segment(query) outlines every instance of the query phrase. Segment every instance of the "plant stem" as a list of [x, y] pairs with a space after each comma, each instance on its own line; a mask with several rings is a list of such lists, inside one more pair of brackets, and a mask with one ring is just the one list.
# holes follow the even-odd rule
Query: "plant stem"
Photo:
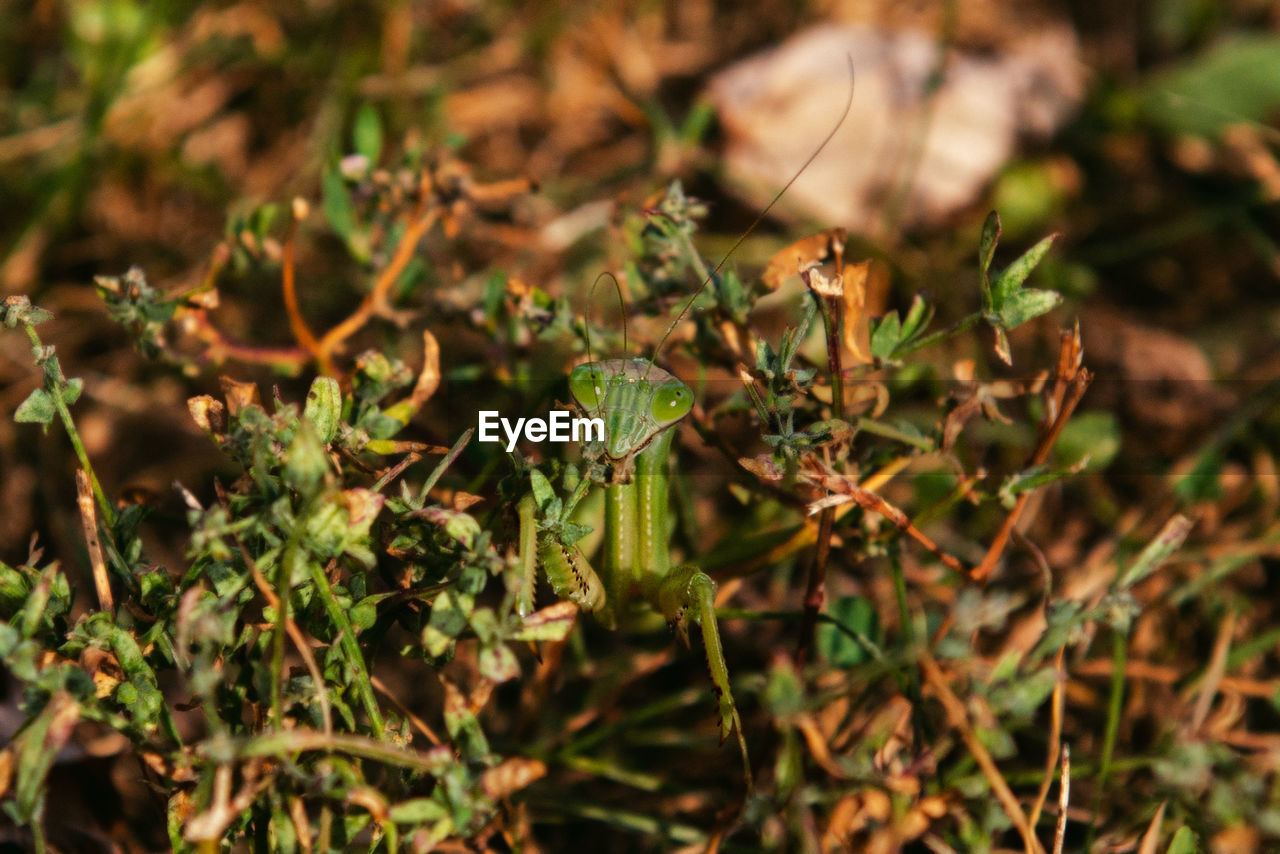
[[307, 563], [321, 600], [330, 618], [338, 629], [340, 642], [349, 666], [354, 670], [354, 683], [364, 708], [369, 717], [371, 726], [376, 737], [381, 738], [386, 728], [369, 679], [368, 671], [354, 629], [345, 612], [338, 604], [323, 567], [316, 561], [308, 558]]
[[241, 758], [266, 757], [278, 757], [287, 754], [315, 751], [343, 753], [395, 766], [436, 775], [451, 763], [450, 755], [410, 750], [354, 734], [326, 734], [313, 730], [300, 729], [266, 734], [235, 742], [233, 748], [235, 755]]
[[[1096, 817], [1101, 808], [1105, 797], [1111, 771], [1112, 758], [1117, 736], [1123, 706], [1125, 675], [1127, 660], [1127, 632], [1115, 630], [1112, 637], [1113, 644], [1112, 655], [1113, 663], [1109, 704], [1107, 721], [1097, 775], [1098, 788], [1093, 811]], [[1090, 822], [1089, 833], [1085, 846], [1086, 850], [1092, 842], [1093, 831], [1096, 822]]]
[[973, 328], [983, 319], [982, 312], [974, 312], [947, 328], [923, 337], [901, 347], [894, 354], [895, 358], [900, 358], [927, 347], [942, 340]]
[[[46, 367], [44, 374], [44, 386], [58, 413], [81, 466], [89, 477], [91, 485], [106, 527], [109, 531], [114, 524], [116, 518], [114, 509], [104, 493], [63, 397], [63, 390], [67, 383], [61, 372], [61, 368], [55, 364], [53, 372]], [[33, 326], [26, 324], [25, 329], [29, 339], [38, 353], [43, 351], [44, 347]], [[57, 382], [49, 375], [56, 372]]]
[[820, 515], [814, 558], [809, 573], [804, 602], [804, 611], [794, 660], [799, 668], [803, 666], [813, 642], [817, 620], [825, 601], [825, 586], [830, 550], [830, 544], [835, 515], [835, 508], [830, 506], [823, 509]]
[[828, 362], [828, 372], [832, 390], [832, 419], [844, 419], [843, 390], [842, 347], [840, 330], [842, 314], [837, 303], [838, 297], [832, 297], [821, 294], [811, 289], [811, 293], [817, 303], [823, 320]]
[[298, 555], [297, 542], [297, 527], [282, 552], [276, 576], [277, 612], [273, 635], [272, 659], [270, 673], [273, 720], [278, 728], [284, 727], [283, 672], [284, 639], [288, 616], [289, 591], [291, 586], [292, 567]]
[[913, 707], [913, 722], [918, 729], [917, 734], [923, 736], [923, 742], [930, 743], [933, 737], [932, 726], [923, 714], [923, 697], [918, 666], [913, 665], [917, 658], [914, 625], [909, 607], [905, 577], [900, 558], [895, 550], [890, 550], [888, 556], [898, 609], [898, 613], [903, 649], [912, 664], [908, 665], [906, 691]]
[[[825, 586], [830, 553], [830, 545], [835, 517], [835, 506], [828, 506], [823, 509], [820, 515], [815, 554], [810, 570], [804, 602], [804, 617], [799, 636], [795, 659], [798, 666], [803, 665], [813, 641], [817, 618], [825, 603]], [[828, 296], [811, 285], [810, 291], [822, 315], [828, 360], [828, 370], [832, 393], [832, 419], [844, 419], [843, 391], [842, 346], [840, 331], [842, 314], [837, 297]], [[838, 262], [837, 276], [841, 272]]]

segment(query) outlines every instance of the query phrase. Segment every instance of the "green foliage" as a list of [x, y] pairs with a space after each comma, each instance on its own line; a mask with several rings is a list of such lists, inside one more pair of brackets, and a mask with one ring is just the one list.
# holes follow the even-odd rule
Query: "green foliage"
[[815, 645], [818, 651], [835, 667], [853, 667], [863, 663], [873, 656], [879, 632], [879, 619], [872, 602], [861, 595], [841, 598], [831, 603], [828, 613], [829, 620], [818, 627]]
[[[99, 530], [130, 606], [70, 618], [71, 587], [58, 565], [0, 566], [0, 661], [25, 684], [28, 725], [7, 750], [17, 771], [7, 812], [21, 824], [41, 824], [47, 772], [79, 720], [94, 720], [127, 736], [138, 750], [164, 757], [171, 790], [171, 838], [178, 844], [285, 832], [277, 817], [227, 814], [212, 781], [229, 762], [259, 774], [263, 756], [289, 759], [269, 798], [275, 809], [304, 794], [355, 820], [345, 805], [376, 778], [385, 790], [419, 795], [374, 814], [373, 837], [395, 847], [395, 824], [424, 825], [434, 839], [465, 832], [491, 815], [495, 804], [483, 785], [484, 771], [500, 763], [468, 701], [460, 694], [445, 713], [446, 729], [462, 763], [441, 763], [408, 748], [408, 723], [384, 710], [373, 687], [370, 665], [390, 624], [398, 622], [422, 632], [425, 655], [444, 662], [463, 636], [475, 640], [480, 677], [495, 685], [519, 676], [520, 664], [508, 644], [530, 638], [562, 638], [571, 622], [535, 613], [524, 621], [507, 601], [498, 607], [477, 605], [477, 596], [506, 565], [479, 524], [470, 514], [359, 485], [370, 461], [371, 434], [387, 439], [403, 424], [384, 415], [414, 377], [403, 365], [380, 357], [365, 359], [349, 395], [331, 377], [315, 379], [303, 410], [277, 398], [270, 410], [237, 393], [228, 405], [207, 396], [191, 400], [192, 415], [223, 452], [241, 468], [241, 476], [208, 507], [185, 493], [191, 530], [187, 567], [177, 573], [147, 564], [132, 515], [123, 511]], [[12, 325], [26, 325], [46, 382], [17, 414], [46, 423], [76, 400], [81, 385], [64, 377], [51, 348], [39, 344], [31, 324], [48, 318], [41, 310], [12, 301], [5, 306]], [[203, 717], [203, 740], [185, 744], [172, 719], [174, 701], [160, 690], [160, 673], [176, 674]], [[404, 560], [407, 585], [394, 594], [377, 593], [379, 525]], [[301, 674], [284, 668], [297, 640], [309, 636], [326, 645]], [[290, 739], [311, 732], [319, 738], [298, 757]], [[155, 296], [143, 286], [127, 291], [143, 304]], [[191, 795], [181, 779], [200, 781]], [[143, 339], [155, 330], [134, 326]]]
[[[106, 304], [110, 317], [128, 332], [141, 352], [149, 358], [157, 358], [166, 348], [164, 329], [173, 319], [180, 304], [179, 300], [167, 296], [147, 282], [144, 272], [139, 267], [133, 267], [122, 276], [97, 276], [95, 282], [98, 292]], [[264, 233], [269, 221], [257, 226]]]
[[1230, 124], [1243, 122], [1265, 125], [1280, 105], [1280, 39], [1273, 35], [1253, 35], [1223, 39], [1198, 56], [1187, 59], [1181, 65], [1153, 77], [1140, 94], [1141, 109], [1148, 120], [1166, 132], [1216, 137]]
[[993, 210], [984, 222], [979, 249], [979, 266], [982, 295], [983, 317], [996, 333], [996, 354], [1007, 364], [1012, 364], [1007, 335], [1008, 331], [1051, 310], [1061, 302], [1061, 296], [1051, 291], [1024, 288], [1023, 284], [1051, 247], [1054, 235], [1045, 238], [1029, 249], [992, 279], [991, 265], [1001, 232], [1000, 216]]
[[894, 310], [880, 318], [872, 320], [870, 326], [871, 334], [870, 343], [872, 355], [883, 363], [898, 364], [897, 354], [919, 339], [933, 317], [933, 309], [918, 294], [914, 299], [905, 318], [900, 320], [898, 312]]
[[[283, 851], [326, 836], [331, 850], [421, 850], [448, 840], [477, 840], [504, 820], [506, 802], [537, 808], [525, 787], [543, 773], [589, 773], [652, 793], [672, 784], [643, 743], [655, 724], [681, 748], [714, 750], [714, 734], [665, 724], [690, 705], [705, 708], [712, 692], [701, 673], [694, 687], [639, 706], [616, 705], [635, 669], [629, 639], [616, 642], [622, 665], [593, 671], [570, 602], [539, 603], [534, 557], [554, 545], [567, 576], [597, 545], [590, 486], [602, 477], [597, 461], [490, 456], [479, 480], [464, 481], [455, 467], [464, 454], [482, 454], [465, 430], [437, 462], [417, 466], [430, 447], [403, 438], [423, 402], [423, 379], [392, 355], [371, 349], [352, 358], [346, 380], [318, 376], [300, 406], [278, 392], [264, 405], [253, 387], [229, 382], [225, 401], [204, 394], [189, 400], [190, 415], [235, 469], [229, 483], [183, 489], [190, 535], [182, 568], [150, 565], [136, 509], [118, 509], [96, 490], [106, 565], [123, 605], [75, 614], [69, 580], [57, 564], [0, 565], [0, 660], [24, 685], [25, 729], [6, 751], [17, 770], [6, 809], [16, 821], [40, 828], [50, 767], [78, 720], [118, 731], [159, 770], [174, 847], [268, 842]], [[739, 467], [732, 491], [748, 507], [755, 530], [731, 526], [721, 547], [703, 548], [686, 513], [675, 527], [701, 556], [736, 552], [740, 561], [769, 551], [780, 566], [794, 565], [808, 516], [828, 514], [841, 559], [893, 573], [897, 624], [880, 613], [875, 586], [853, 573], [813, 628], [813, 664], [802, 669], [780, 654], [754, 675], [734, 655], [732, 627], [724, 635], [734, 692], [755, 717], [745, 733], [770, 726], [778, 742], [743, 810], [740, 832], [778, 834], [770, 817], [830, 798], [834, 779], [851, 798], [888, 797], [903, 816], [925, 809], [926, 793], [884, 795], [884, 770], [912, 733], [934, 733], [949, 720], [922, 684], [917, 660], [924, 650], [957, 674], [956, 688], [976, 710], [972, 737], [999, 761], [1014, 761], [1060, 684], [1054, 654], [1087, 641], [1101, 624], [1123, 634], [1140, 607], [1131, 589], [1166, 562], [1187, 531], [1169, 530], [1119, 572], [1113, 589], [1093, 604], [1052, 600], [1030, 652], [1004, 654], [992, 668], [975, 665], [971, 638], [1002, 626], [1027, 604], [1023, 596], [964, 585], [947, 608], [913, 602], [901, 558], [921, 536], [904, 511], [876, 501], [895, 472], [930, 455], [949, 454], [955, 474], [941, 488], [915, 490], [914, 518], [944, 514], [962, 499], [982, 513], [1003, 513], [1022, 496], [1066, 479], [1079, 469], [1084, 448], [1106, 460], [1114, 451], [1115, 423], [1102, 418], [1063, 435], [1062, 464], [967, 468], [968, 419], [1006, 420], [993, 401], [1032, 393], [978, 390], [921, 419], [913, 402], [936, 395], [937, 377], [922, 351], [966, 335], [983, 319], [997, 330], [997, 355], [1008, 361], [1007, 331], [1057, 305], [1058, 295], [1023, 286], [1052, 243], [1043, 239], [998, 274], [992, 271], [1000, 220], [990, 217], [980, 239], [978, 309], [957, 325], [930, 332], [936, 307], [922, 295], [867, 321], [871, 359], [837, 374], [813, 346], [821, 304], [815, 290], [772, 341], [757, 333], [750, 315], [764, 287], [706, 263], [692, 241], [705, 206], [673, 184], [652, 212], [625, 224], [638, 311], [671, 318], [697, 281], [710, 281], [689, 315], [696, 330], [681, 346], [702, 365], [736, 373], [740, 388], [707, 395], [700, 426], [743, 419], [755, 434], [746, 449], [723, 446]], [[382, 153], [381, 119], [366, 107], [352, 128], [361, 163], [346, 161], [324, 178], [325, 217], [357, 265], [377, 263], [362, 248], [400, 228], [372, 198], [392, 190], [367, 168]], [[927, 747], [950, 805], [938, 832], [955, 845], [989, 839], [1010, 826], [960, 740], [937, 739]], [[566, 304], [531, 286], [517, 304], [496, 273], [480, 290], [476, 326], [503, 344], [530, 333], [550, 341], [588, 333]], [[26, 330], [43, 380], [15, 417], [49, 425], [58, 416], [87, 473], [93, 474], [69, 412], [82, 390], [33, 331], [48, 314], [12, 298], [5, 305], [7, 326]], [[173, 356], [165, 336], [187, 301], [152, 290], [139, 270], [97, 282], [110, 311], [149, 355]], [[379, 675], [417, 659], [439, 685], [438, 727], [387, 703]], [[690, 824], [665, 829], [646, 814], [585, 801], [582, 814], [682, 841], [708, 841]], [[820, 733], [853, 696], [895, 701], [868, 716], [838, 750]], [[559, 667], [565, 680], [582, 668], [595, 684], [578, 710], [545, 691], [545, 677]], [[956, 574], [960, 561], [936, 546], [918, 553], [926, 571]], [[272, 211], [260, 207], [239, 223], [261, 242], [268, 238]], [[463, 486], [495, 493], [505, 512], [474, 511]], [[881, 384], [876, 397], [842, 401], [832, 387]], [[793, 624], [805, 611], [738, 613], [740, 617]], [[539, 691], [535, 715], [521, 718], [511, 698], [529, 691]], [[190, 737], [174, 721], [178, 702], [200, 717]], [[774, 839], [776, 848], [800, 847], [796, 822]], [[243, 800], [228, 800], [226, 774], [248, 787]], [[572, 600], [571, 586], [552, 577], [554, 592]], [[591, 329], [593, 347], [617, 338]], [[530, 643], [544, 644], [540, 661], [528, 655]], [[1034, 399], [1025, 419], [1045, 409]]]

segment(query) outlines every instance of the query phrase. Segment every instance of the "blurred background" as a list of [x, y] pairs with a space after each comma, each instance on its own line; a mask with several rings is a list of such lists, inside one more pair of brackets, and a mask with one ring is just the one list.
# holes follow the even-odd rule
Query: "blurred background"
[[[915, 291], [929, 291], [946, 323], [974, 309], [976, 236], [988, 210], [999, 210], [1010, 253], [1054, 231], [1060, 236], [1036, 281], [1065, 295], [1064, 305], [1015, 337], [1016, 365], [1045, 365], [1055, 329], [1078, 318], [1096, 382], [1081, 408], [1098, 461], [1084, 508], [1067, 508], [1046, 551], [1055, 566], [1097, 561], [1108, 536], [1151, 530], [1176, 507], [1197, 516], [1196, 541], [1240, 551], [1209, 604], [1166, 615], [1138, 638], [1134, 657], [1207, 656], [1222, 600], [1241, 605], [1233, 632], [1257, 647], [1238, 675], [1277, 689], [1277, 536], [1280, 369], [1280, 6], [1266, 0], [846, 2], [420, 2], [132, 2], [128, 0], [9, 0], [0, 5], [0, 295], [26, 294], [57, 317], [40, 331], [86, 388], [75, 414], [108, 493], [153, 502], [174, 527], [156, 530], [156, 561], [181, 566], [182, 514], [170, 483], [206, 484], [219, 455], [187, 416], [186, 398], [217, 391], [219, 373], [283, 385], [296, 400], [307, 382], [281, 366], [200, 350], [179, 372], [143, 359], [108, 317], [92, 281], [139, 265], [162, 291], [191, 290], [230, 262], [212, 315], [227, 340], [291, 347], [278, 281], [281, 244], [292, 198], [308, 199], [313, 212], [298, 232], [298, 274], [305, 315], [321, 329], [349, 313], [367, 251], [353, 237], [333, 186], [353, 152], [384, 165], [426, 161], [477, 191], [428, 237], [415, 276], [427, 295], [409, 308], [441, 341], [443, 368], [460, 376], [485, 356], [473, 313], [493, 272], [554, 294], [575, 293], [626, 258], [616, 225], [676, 178], [711, 208], [700, 246], [717, 259], [841, 118], [854, 65], [853, 106], [832, 142], [734, 259], [750, 269], [800, 234], [843, 225], [859, 255], [880, 259], [888, 272], [872, 313], [907, 305]], [[25, 561], [32, 533], [64, 562], [83, 565], [72, 466], [63, 435], [0, 418], [0, 560]], [[1251, 695], [1250, 724], [1271, 734], [1242, 746], [1264, 769], [1219, 797], [1219, 850], [1258, 850], [1279, 831], [1275, 696]], [[11, 414], [37, 382], [25, 341], [0, 337], [0, 410]], [[420, 362], [420, 337], [386, 325], [363, 341]], [[450, 445], [462, 422], [427, 413], [418, 438]], [[1181, 624], [1192, 651], [1165, 651], [1159, 638]], [[1140, 739], [1149, 723], [1138, 709], [1121, 737]], [[1268, 825], [1240, 804], [1271, 804]]]

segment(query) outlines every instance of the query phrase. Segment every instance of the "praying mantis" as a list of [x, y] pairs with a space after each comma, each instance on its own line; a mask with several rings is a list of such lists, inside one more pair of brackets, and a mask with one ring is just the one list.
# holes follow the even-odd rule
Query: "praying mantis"
[[[582, 479], [566, 502], [553, 498], [545, 477], [535, 470], [531, 472], [533, 491], [519, 502], [521, 553], [528, 567], [533, 553], [555, 592], [587, 611], [597, 612], [607, 626], [623, 623], [636, 593], [662, 614], [687, 643], [689, 622], [699, 625], [712, 685], [717, 698], [721, 744], [734, 733], [741, 751], [748, 790], [752, 784], [751, 765], [715, 614], [716, 582], [691, 562], [673, 566], [666, 536], [670, 459], [677, 426], [693, 409], [694, 393], [687, 384], [653, 363], [664, 344], [732, 255], [839, 130], [852, 104], [852, 86], [841, 118], [784, 187], [772, 199], [687, 300], [648, 360], [636, 357], [589, 361], [572, 369], [567, 382], [575, 406], [588, 417], [601, 419], [605, 424], [604, 439], [583, 444], [588, 476]], [[556, 534], [568, 523], [573, 508], [593, 483], [605, 486], [603, 580], [576, 546], [568, 545]], [[527, 613], [532, 607], [532, 579], [525, 580], [521, 610]], [[539, 506], [553, 521], [539, 533], [534, 519]]]

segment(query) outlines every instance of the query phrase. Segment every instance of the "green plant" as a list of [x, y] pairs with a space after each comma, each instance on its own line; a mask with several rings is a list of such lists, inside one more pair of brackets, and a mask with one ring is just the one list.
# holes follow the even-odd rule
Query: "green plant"
[[[63, 423], [94, 495], [85, 523], [101, 542], [99, 608], [71, 619], [69, 581], [57, 565], [4, 567], [3, 661], [26, 686], [27, 726], [5, 753], [16, 770], [9, 813], [40, 836], [45, 776], [78, 720], [98, 721], [126, 735], [168, 793], [169, 841], [209, 850], [228, 840], [263, 840], [276, 849], [422, 849], [451, 838], [484, 839], [509, 830], [505, 801], [658, 832], [645, 816], [612, 803], [550, 803], [529, 786], [545, 774], [587, 773], [655, 793], [666, 783], [630, 738], [649, 720], [668, 727], [706, 694], [705, 682], [632, 708], [617, 699], [632, 675], [613, 666], [582, 709], [547, 707], [552, 725], [535, 726], [501, 692], [536, 690], [530, 642], [561, 656], [577, 642], [575, 605], [539, 602], [530, 574], [532, 551], [573, 543], [589, 555], [592, 501], [581, 500], [596, 475], [560, 458], [485, 460], [488, 479], [467, 487], [519, 499], [518, 519], [485, 510], [454, 484], [457, 461], [478, 450], [468, 429], [443, 448], [401, 437], [451, 374], [429, 332], [419, 372], [373, 349], [340, 363], [339, 347], [379, 315], [391, 317], [424, 274], [410, 272], [414, 246], [465, 189], [446, 199], [440, 181], [401, 197], [371, 171], [357, 169], [328, 191], [325, 213], [372, 284], [357, 311], [322, 335], [310, 332], [293, 279], [296, 228], [308, 211], [295, 202], [281, 267], [295, 349], [233, 345], [215, 331], [201, 303], [213, 284], [185, 294], [160, 294], [139, 271], [99, 280], [99, 291], [145, 352], [192, 370], [210, 358], [265, 362], [290, 371], [310, 361], [344, 376], [315, 378], [304, 403], [260, 402], [254, 385], [227, 381], [225, 402], [203, 394], [190, 400], [191, 415], [236, 469], [204, 502], [184, 488], [190, 532], [186, 566], [174, 572], [149, 564], [139, 532], [140, 506], [118, 509], [97, 487], [69, 410], [81, 390], [34, 332], [47, 315], [19, 298], [6, 302], [6, 326], [26, 329], [45, 381], [18, 411], [19, 420]], [[1108, 611], [1073, 612], [1067, 623], [1054, 622], [1037, 655], [1010, 659], [976, 687], [1002, 723], [979, 734], [945, 702], [942, 720], [924, 701], [923, 683], [947, 697], [941, 669], [966, 660], [962, 640], [1002, 608], [998, 595], [965, 591], [950, 624], [925, 645], [925, 625], [938, 614], [913, 605], [901, 562], [916, 546], [958, 586], [991, 571], [1028, 494], [1076, 470], [1046, 468], [1047, 455], [1088, 382], [1074, 337], [1066, 335], [1056, 384], [963, 386], [937, 422], [888, 415], [895, 400], [910, 401], [935, 383], [928, 364], [909, 365], [927, 345], [959, 341], [983, 318], [996, 329], [998, 357], [1011, 358], [1006, 332], [1055, 305], [1057, 297], [1022, 286], [1049, 244], [1043, 241], [996, 276], [989, 272], [1000, 227], [994, 215], [984, 227], [979, 258], [981, 311], [944, 330], [929, 332], [933, 310], [918, 296], [904, 316], [861, 317], [854, 298], [866, 269], [844, 263], [844, 237], [835, 231], [789, 257], [808, 289], [776, 346], [755, 331], [749, 310], [770, 286], [706, 265], [691, 240], [703, 207], [674, 184], [656, 209], [628, 224], [630, 283], [638, 314], [666, 312], [690, 269], [705, 280], [682, 351], [705, 371], [727, 369], [737, 380], [713, 388], [691, 418], [699, 435], [731, 464], [730, 489], [742, 515], [698, 560], [708, 571], [788, 568], [811, 550], [803, 609], [721, 609], [731, 628], [712, 675], [724, 696], [747, 696], [747, 714], [718, 719], [749, 741], [769, 726], [781, 740], [766, 778], [722, 829], [752, 828], [770, 839], [770, 816], [817, 797], [804, 754], [837, 779], [866, 779], [882, 740], [870, 739], [836, 757], [814, 727], [836, 696], [855, 685], [910, 700], [910, 728], [954, 727], [972, 752], [1009, 738], [1002, 727], [1025, 727], [1056, 684], [1044, 657]], [[1048, 402], [1030, 462], [999, 479], [956, 476], [911, 518], [886, 496], [899, 472], [935, 454], [953, 455], [971, 419], [999, 415], [997, 400], [1042, 394]], [[483, 327], [496, 341], [531, 329], [545, 339], [586, 332], [561, 300], [533, 288], [515, 293], [499, 275], [485, 291]], [[898, 633], [887, 639], [870, 598], [849, 594], [822, 608], [835, 541], [861, 560], [886, 560], [894, 581]], [[917, 520], [945, 513], [962, 501], [1007, 515], [985, 555], [970, 541], [940, 547]], [[761, 676], [737, 653], [732, 624], [745, 621], [799, 626], [785, 636], [807, 671], [777, 656]], [[439, 686], [442, 731], [397, 702], [379, 672], [425, 666]], [[971, 798], [953, 832], [961, 840], [1001, 825], [982, 793], [1000, 784], [944, 751]], [[655, 538], [674, 526], [677, 550], [699, 541], [687, 480], [677, 475], [669, 492], [675, 518], [645, 521]], [[250, 249], [266, 240], [271, 217], [254, 215], [244, 224], [257, 236], [218, 256], [214, 271], [263, 263]], [[182, 318], [194, 318], [204, 351], [181, 351], [169, 331]], [[671, 841], [706, 841], [709, 831], [676, 823], [663, 830]], [[1036, 821], [1001, 800], [1005, 820], [1030, 835]], [[173, 714], [177, 706], [197, 712], [199, 724], [184, 735]], [[561, 665], [569, 678], [599, 654], [587, 649]], [[934, 794], [921, 792], [903, 810], [932, 810]], [[755, 432], [735, 438], [720, 426], [736, 418]], [[178, 697], [159, 690], [161, 673], [179, 677]], [[613, 663], [631, 660], [630, 640], [614, 645]], [[660, 449], [663, 464], [677, 432], [668, 422]], [[616, 363], [595, 362], [572, 375], [582, 377]], [[591, 339], [609, 341], [613, 331], [596, 327]]]

